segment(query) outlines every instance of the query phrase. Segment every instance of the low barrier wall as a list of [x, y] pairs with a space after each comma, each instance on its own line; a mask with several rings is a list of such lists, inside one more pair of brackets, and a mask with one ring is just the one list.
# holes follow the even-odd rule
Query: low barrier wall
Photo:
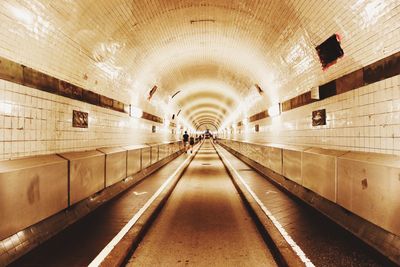
[[301, 146], [272, 144], [257, 144], [234, 140], [219, 140], [219, 143], [248, 164], [312, 206], [318, 209], [326, 215], [359, 237], [395, 262], [400, 264], [400, 220], [398, 220], [398, 214], [400, 210], [400, 156], [371, 153], [343, 151]]
[[[64, 153], [24, 158], [14, 160], [0, 161], [0, 266], [12, 261], [47, 239], [109, 199], [136, 183], [180, 154], [184, 148], [182, 142], [173, 142], [147, 145], [101, 148], [96, 150]], [[101, 195], [101, 201], [92, 204], [97, 195]]]

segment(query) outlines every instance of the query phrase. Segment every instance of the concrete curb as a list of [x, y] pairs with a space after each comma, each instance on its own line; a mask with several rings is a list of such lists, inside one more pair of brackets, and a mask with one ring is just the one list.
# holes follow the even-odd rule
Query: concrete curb
[[293, 250], [291, 246], [284, 238], [278, 230], [270, 220], [265, 214], [259, 205], [255, 200], [250, 194], [245, 187], [240, 181], [233, 170], [229, 167], [224, 158], [220, 155], [219, 148], [214, 146], [216, 149], [217, 153], [224, 165], [233, 182], [250, 214], [254, 220], [258, 228], [269, 248], [279, 266], [286, 266], [290, 267], [305, 266], [299, 257]]
[[172, 193], [181, 178], [201, 147], [201, 143], [200, 145], [193, 154], [190, 159], [176, 174], [172, 180], [158, 197], [154, 201], [142, 215], [134, 225], [122, 239], [111, 251], [108, 255], [100, 265], [101, 266], [122, 266], [126, 264], [147, 232], [167, 201], [169, 197]]

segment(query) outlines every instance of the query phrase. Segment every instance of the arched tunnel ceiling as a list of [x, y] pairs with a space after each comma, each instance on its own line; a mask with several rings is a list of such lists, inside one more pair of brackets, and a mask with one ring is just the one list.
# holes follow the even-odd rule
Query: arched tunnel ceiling
[[[354, 67], [365, 64], [366, 60], [360, 54], [371, 49], [361, 45], [365, 31], [377, 36], [378, 43], [373, 52], [382, 55], [388, 52], [384, 44], [390, 38], [390, 34], [397, 26], [382, 28], [379, 22], [390, 15], [398, 4], [398, 0], [352, 0], [342, 1], [314, 0], [305, 1], [293, 0], [255, 1], [208, 0], [152, 1], [116, 0], [59, 0], [55, 1], [39, 0], [2, 0], [0, 5], [2, 31], [15, 35], [13, 48], [21, 55], [22, 62], [60, 77], [142, 108], [169, 118], [180, 111], [179, 118], [194, 126], [199, 125], [206, 118], [219, 123], [218, 127], [242, 105], [246, 108], [256, 110], [306, 91], [322, 82], [335, 78], [341, 73], [334, 65], [329, 72], [323, 72], [315, 51], [316, 46], [334, 33], [339, 33], [343, 38], [343, 47], [347, 56], [341, 60], [341, 67], [350, 71]], [[53, 53], [46, 64], [40, 64], [30, 60], [33, 50], [39, 56]], [[155, 84], [158, 88], [151, 101], [146, 100], [148, 93]], [[265, 92], [261, 95], [255, 94], [254, 84], [258, 84]], [[30, 49], [22, 48], [21, 41], [28, 42], [32, 39]]]

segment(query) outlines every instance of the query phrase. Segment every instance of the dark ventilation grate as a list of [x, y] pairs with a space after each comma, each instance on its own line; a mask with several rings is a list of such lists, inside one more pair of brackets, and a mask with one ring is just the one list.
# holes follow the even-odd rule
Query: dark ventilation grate
[[341, 58], [344, 54], [344, 52], [340, 45], [340, 37], [338, 34], [334, 34], [318, 46], [316, 48], [323, 70], [325, 70], [331, 66], [332, 65], [336, 63], [337, 59]]
[[199, 23], [215, 23], [215, 19], [197, 19], [195, 20], [190, 20], [191, 25], [192, 24]]

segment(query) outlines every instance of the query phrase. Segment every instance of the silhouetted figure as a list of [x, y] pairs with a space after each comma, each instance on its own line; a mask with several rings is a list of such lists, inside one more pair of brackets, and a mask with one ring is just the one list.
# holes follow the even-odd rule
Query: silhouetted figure
[[189, 136], [186, 130], [183, 135], [183, 139], [185, 150], [186, 153], [188, 149]]
[[189, 141], [191, 152], [192, 154], [193, 152], [193, 148], [195, 141], [193, 136], [190, 137], [190, 143]]

